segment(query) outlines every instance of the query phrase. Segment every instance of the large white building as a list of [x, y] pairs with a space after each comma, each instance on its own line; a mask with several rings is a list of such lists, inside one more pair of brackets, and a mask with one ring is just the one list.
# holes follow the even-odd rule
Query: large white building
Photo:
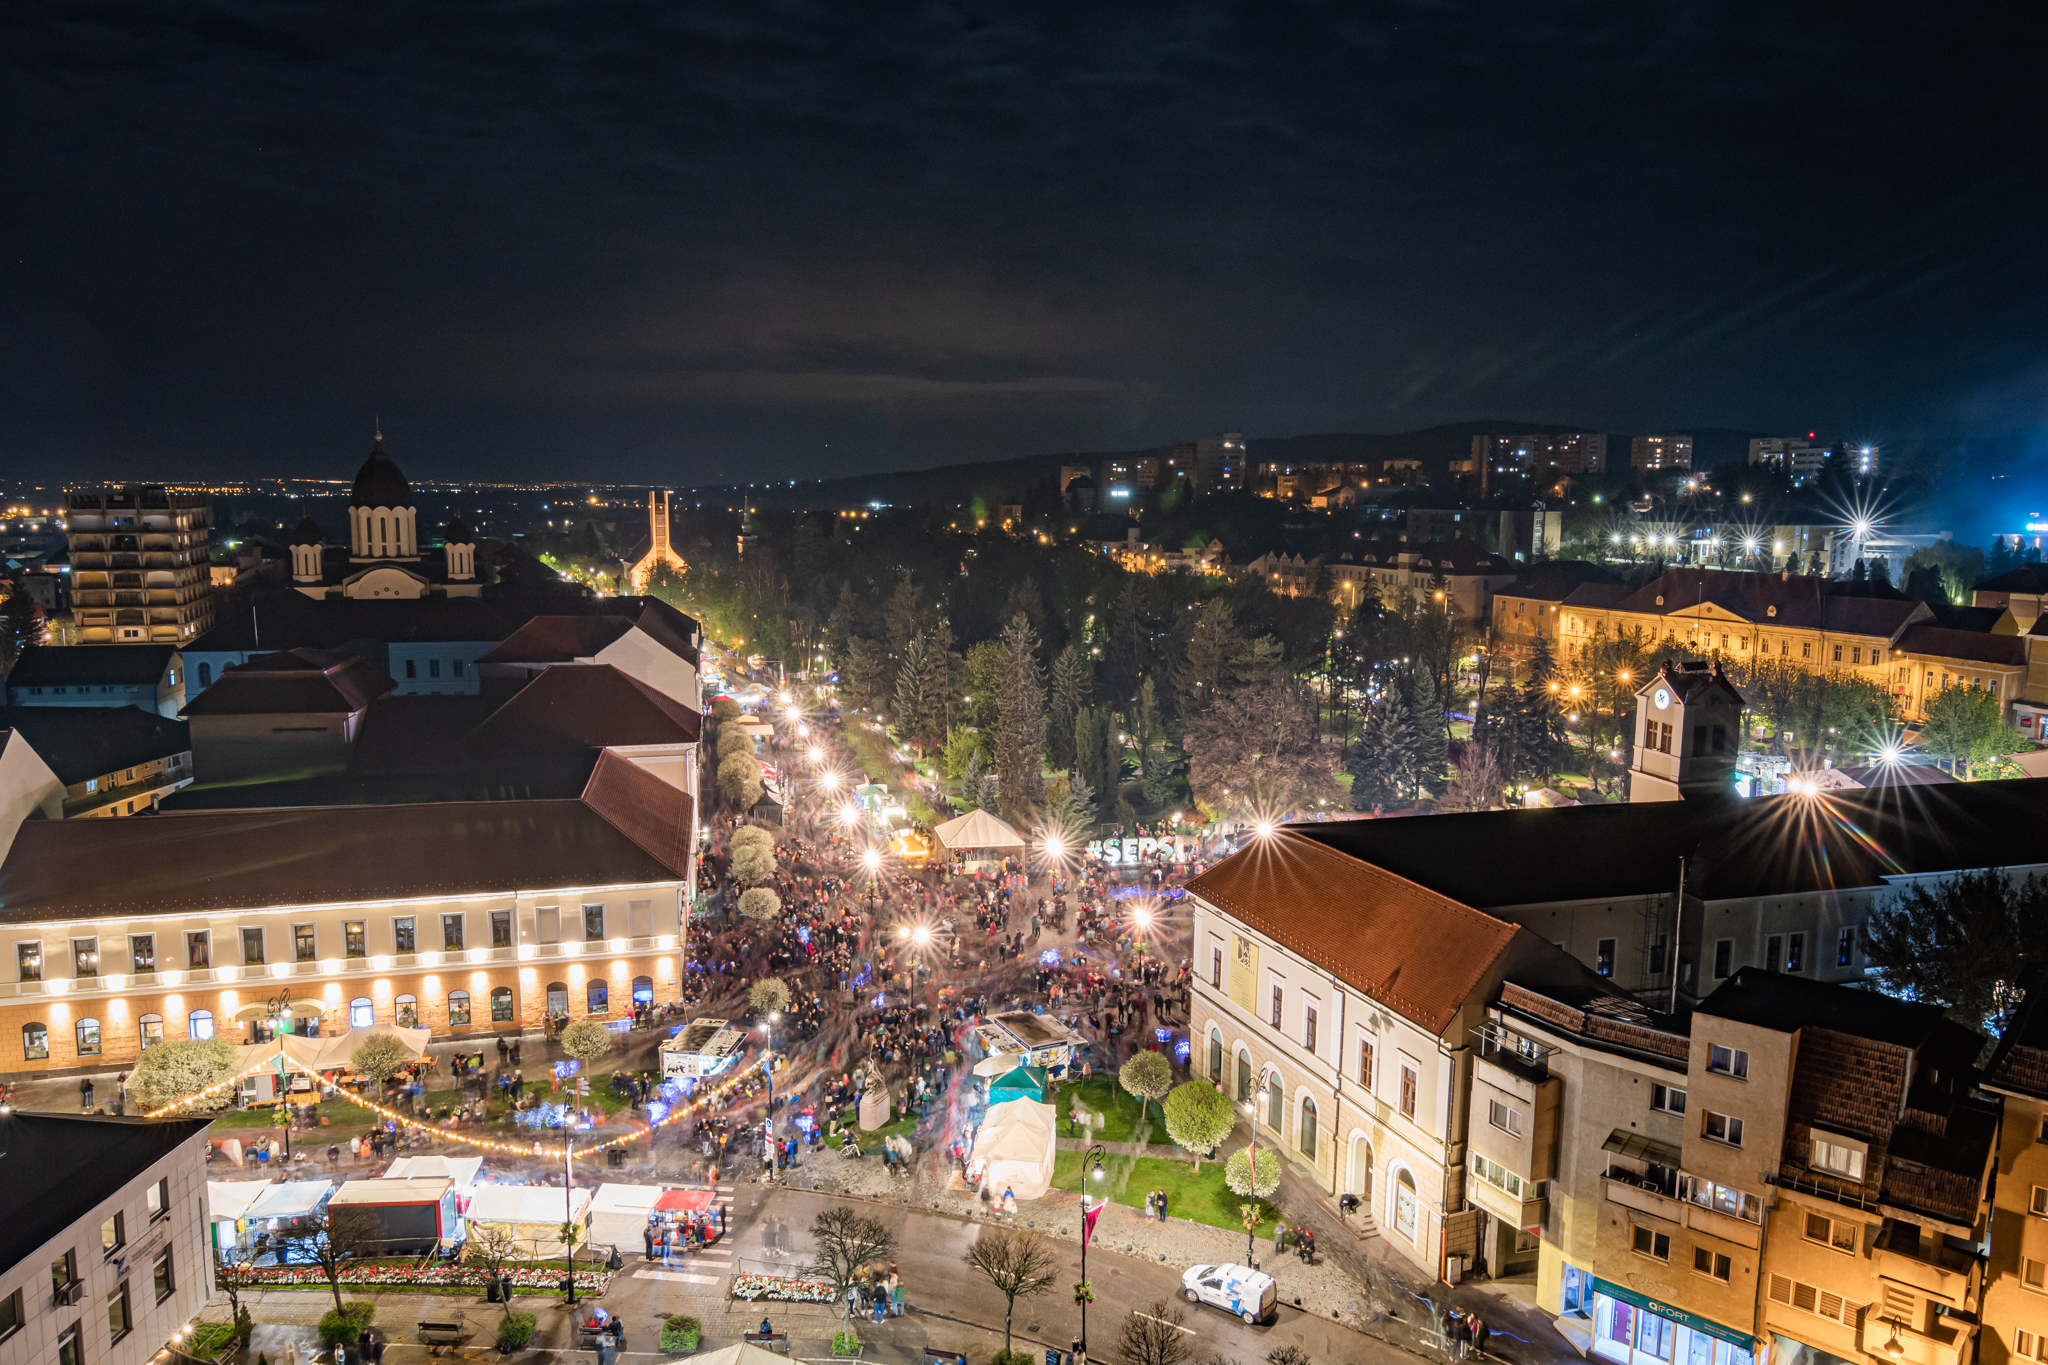
[[206, 1241], [205, 1118], [158, 1121], [0, 1112], [0, 1365], [144, 1365], [210, 1300], [214, 1287]]

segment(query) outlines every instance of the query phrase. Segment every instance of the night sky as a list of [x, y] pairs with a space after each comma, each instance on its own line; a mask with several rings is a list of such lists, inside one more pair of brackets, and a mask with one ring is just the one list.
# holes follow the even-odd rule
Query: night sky
[[419, 476], [697, 481], [821, 476], [1070, 449], [1128, 448], [1215, 432], [1392, 431], [1475, 417], [1571, 422], [1617, 432], [1726, 426], [1883, 440], [2023, 442], [2048, 413], [2042, 7], [1992, 4], [989, 4], [245, 4], [13, 4], [1, 16], [0, 460], [9, 474], [151, 477], [351, 474], [379, 417], [400, 461]]

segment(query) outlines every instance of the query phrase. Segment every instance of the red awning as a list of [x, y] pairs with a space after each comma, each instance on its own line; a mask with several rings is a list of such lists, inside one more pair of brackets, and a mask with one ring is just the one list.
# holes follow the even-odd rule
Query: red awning
[[714, 1192], [706, 1189], [670, 1189], [661, 1195], [655, 1206], [656, 1212], [700, 1212], [709, 1209], [714, 1201]]

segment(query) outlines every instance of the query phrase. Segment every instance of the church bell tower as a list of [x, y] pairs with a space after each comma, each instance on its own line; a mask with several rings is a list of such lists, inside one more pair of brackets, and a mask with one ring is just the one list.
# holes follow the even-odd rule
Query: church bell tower
[[1637, 710], [1628, 799], [1632, 802], [1711, 798], [1735, 795], [1735, 769], [1744, 699], [1719, 671], [1700, 661], [1665, 665], [1636, 693]]

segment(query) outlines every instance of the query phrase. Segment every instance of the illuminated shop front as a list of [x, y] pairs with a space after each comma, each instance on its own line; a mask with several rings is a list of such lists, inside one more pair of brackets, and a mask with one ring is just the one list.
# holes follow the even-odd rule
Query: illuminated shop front
[[1693, 1315], [1597, 1277], [1593, 1283], [1594, 1354], [1620, 1365], [1754, 1365], [1751, 1334]]

